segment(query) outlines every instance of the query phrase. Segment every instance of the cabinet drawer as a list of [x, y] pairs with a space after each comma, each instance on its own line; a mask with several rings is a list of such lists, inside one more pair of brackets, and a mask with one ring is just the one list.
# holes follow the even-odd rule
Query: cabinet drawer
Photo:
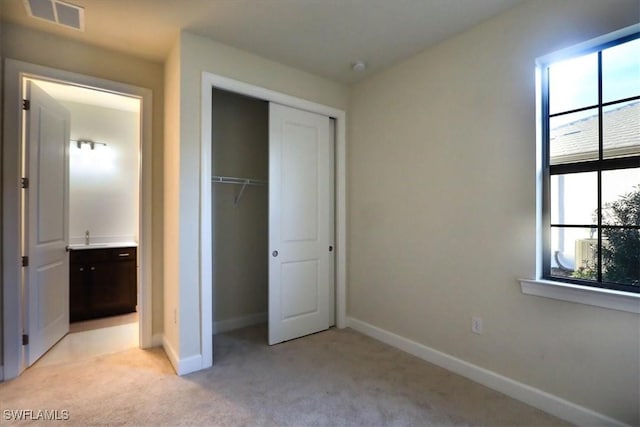
[[79, 250], [71, 250], [70, 253], [70, 263], [71, 265], [76, 264], [84, 264], [86, 261], [87, 257], [85, 253], [82, 253], [85, 251]]
[[108, 261], [110, 257], [110, 249], [85, 249], [81, 250], [71, 250], [70, 255], [70, 263], [75, 264], [85, 264], [99, 262]]
[[111, 249], [110, 259], [114, 261], [124, 261], [131, 260], [136, 261], [136, 247], [130, 247], [128, 248], [117, 248]]

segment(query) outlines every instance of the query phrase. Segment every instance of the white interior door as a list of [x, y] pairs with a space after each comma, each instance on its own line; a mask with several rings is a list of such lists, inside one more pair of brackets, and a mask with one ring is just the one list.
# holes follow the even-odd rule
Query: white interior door
[[24, 270], [28, 305], [28, 317], [27, 330], [29, 341], [26, 353], [28, 366], [32, 364], [69, 331], [69, 270], [68, 255], [66, 251], [68, 218], [68, 152], [70, 133], [70, 113], [33, 82], [27, 81], [27, 98], [30, 102], [30, 108], [26, 112], [26, 148], [25, 174], [29, 179], [29, 186], [26, 190], [24, 210], [24, 238], [29, 264]]
[[274, 344], [323, 330], [329, 328], [329, 289], [333, 284], [329, 266], [331, 234], [330, 225], [330, 122], [328, 117], [270, 103], [269, 168], [269, 344]]

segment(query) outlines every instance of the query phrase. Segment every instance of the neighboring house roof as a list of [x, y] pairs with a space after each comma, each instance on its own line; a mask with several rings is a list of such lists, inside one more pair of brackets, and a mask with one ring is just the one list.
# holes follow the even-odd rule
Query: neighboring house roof
[[[566, 163], [587, 160], [596, 160], [598, 156], [598, 115], [593, 115], [550, 129], [550, 152], [551, 164]], [[640, 154], [640, 101], [636, 101], [617, 108], [606, 107], [603, 116], [603, 148], [605, 152], [605, 157], [616, 157]]]

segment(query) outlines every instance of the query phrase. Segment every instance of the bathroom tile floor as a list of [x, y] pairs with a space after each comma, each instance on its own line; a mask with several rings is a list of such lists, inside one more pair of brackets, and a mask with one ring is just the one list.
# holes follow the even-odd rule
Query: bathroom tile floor
[[73, 333], [78, 332], [104, 328], [114, 326], [138, 322], [138, 313], [136, 312], [126, 314], [95, 319], [76, 322], [70, 324], [69, 333]]
[[75, 323], [71, 324], [70, 332], [64, 337], [34, 364], [31, 368], [36, 368], [85, 359], [138, 347], [139, 337], [137, 314], [117, 316], [110, 318]]

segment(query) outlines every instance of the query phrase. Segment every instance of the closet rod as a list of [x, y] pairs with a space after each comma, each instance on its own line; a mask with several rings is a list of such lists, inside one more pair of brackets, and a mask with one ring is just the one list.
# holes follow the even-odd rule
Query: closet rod
[[241, 189], [237, 195], [234, 200], [234, 206], [237, 206], [244, 193], [245, 190], [248, 185], [257, 186], [264, 186], [268, 184], [268, 182], [263, 180], [250, 179], [244, 178], [231, 177], [217, 176], [212, 176], [212, 180], [214, 183], [233, 184], [242, 185]]
[[212, 176], [212, 182], [217, 183], [229, 184], [248, 185], [266, 185], [269, 183], [264, 180], [251, 179], [245, 178], [232, 177], [218, 176]]

